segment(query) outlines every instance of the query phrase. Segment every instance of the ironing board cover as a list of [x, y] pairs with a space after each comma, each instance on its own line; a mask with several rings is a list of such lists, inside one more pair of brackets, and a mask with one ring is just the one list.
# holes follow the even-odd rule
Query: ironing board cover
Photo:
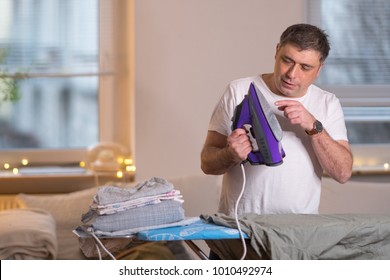
[[[223, 239], [235, 239], [240, 238], [239, 231], [236, 229], [217, 225], [208, 223], [200, 219], [188, 225], [183, 226], [171, 227], [156, 229], [141, 231], [137, 234], [137, 238], [141, 240], [148, 241], [179, 240], [200, 240]], [[247, 234], [243, 233], [245, 238], [247, 238]]]

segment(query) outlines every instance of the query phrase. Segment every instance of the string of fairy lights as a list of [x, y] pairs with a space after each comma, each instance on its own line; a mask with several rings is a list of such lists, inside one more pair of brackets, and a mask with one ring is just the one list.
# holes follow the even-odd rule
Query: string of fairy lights
[[[136, 171], [136, 167], [132, 158], [117, 157], [116, 162], [117, 160], [116, 169], [109, 171], [114, 173], [115, 171], [115, 176], [118, 178], [122, 178], [126, 175], [134, 175], [135, 171]], [[30, 167], [29, 166], [29, 160], [26, 158], [22, 158], [19, 164], [13, 165], [7, 162], [3, 163], [2, 170], [0, 170], [6, 172], [7, 174], [11, 174], [18, 175], [20, 172], [20, 168]], [[80, 161], [79, 166], [88, 170], [88, 164], [84, 161]]]
[[[10, 171], [14, 174], [17, 175], [19, 172], [19, 167], [15, 167], [11, 166], [11, 164], [6, 162], [6, 163], [3, 164], [3, 167], [5, 171]], [[22, 166], [27, 166], [29, 162], [28, 159], [22, 159], [21, 162]]]

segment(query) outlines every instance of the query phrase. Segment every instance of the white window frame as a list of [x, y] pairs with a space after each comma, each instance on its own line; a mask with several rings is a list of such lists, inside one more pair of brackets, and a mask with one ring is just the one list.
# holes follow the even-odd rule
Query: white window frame
[[[320, 85], [323, 89], [336, 94], [340, 101], [343, 107], [385, 107], [390, 106], [390, 85], [360, 85], [356, 86], [334, 85]], [[353, 169], [355, 174], [366, 174], [381, 173], [390, 171], [388, 165], [390, 162], [390, 144], [383, 143], [385, 144], [351, 144], [351, 147], [354, 158], [354, 164]], [[309, 10], [309, 0], [305, 0], [302, 2], [304, 6], [303, 9], [304, 18], [307, 23], [311, 23], [308, 16]]]
[[[108, 9], [114, 14], [113, 18], [115, 21], [110, 22], [111, 26], [105, 22], [99, 28], [100, 35], [99, 50], [99, 60], [101, 68], [101, 72], [106, 74], [101, 75], [99, 79], [99, 92], [98, 96], [99, 108], [99, 142], [117, 142], [127, 147], [130, 151], [134, 151], [134, 61], [134, 0], [123, 1], [119, 0], [100, 0], [100, 4], [99, 11], [106, 13]], [[43, 149], [38, 150], [32, 149], [17, 149], [15, 150], [7, 150], [1, 151], [1, 162], [10, 164], [12, 166], [20, 166], [22, 159], [28, 159], [29, 164], [38, 165], [48, 165], [77, 164], [85, 158], [86, 149], [47, 150]]]

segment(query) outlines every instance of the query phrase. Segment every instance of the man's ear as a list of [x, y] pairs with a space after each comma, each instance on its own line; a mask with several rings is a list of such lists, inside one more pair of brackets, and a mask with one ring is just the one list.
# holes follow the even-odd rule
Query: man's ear
[[276, 45], [275, 58], [276, 60], [276, 56], [279, 49], [280, 48], [280, 44], [279, 43]]
[[316, 78], [318, 78], [324, 65], [325, 65], [325, 62], [321, 63], [316, 75]]

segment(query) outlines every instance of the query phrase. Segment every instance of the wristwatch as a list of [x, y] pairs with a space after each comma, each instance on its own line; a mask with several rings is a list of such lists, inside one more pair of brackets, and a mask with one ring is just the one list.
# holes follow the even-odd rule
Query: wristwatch
[[313, 135], [321, 133], [323, 130], [323, 126], [321, 122], [317, 120], [315, 120], [315, 122], [313, 124], [313, 129], [312, 129], [308, 131], [306, 129], [306, 133], [309, 135]]

